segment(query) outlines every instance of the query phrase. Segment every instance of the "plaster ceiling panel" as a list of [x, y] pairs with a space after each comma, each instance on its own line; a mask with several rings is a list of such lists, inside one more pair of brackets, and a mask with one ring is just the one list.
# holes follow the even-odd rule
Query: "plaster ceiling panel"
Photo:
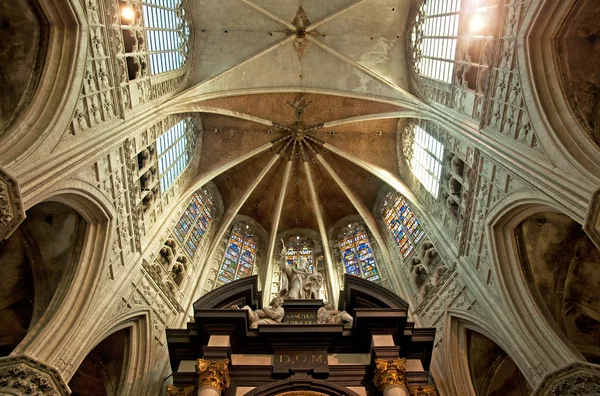
[[303, 114], [303, 120], [306, 125], [313, 125], [330, 121], [372, 114], [402, 111], [401, 107], [395, 105], [379, 102], [338, 96], [306, 93], [295, 93], [279, 93], [244, 95], [209, 100], [201, 102], [202, 106], [216, 107], [267, 119], [283, 125], [292, 125], [296, 120], [296, 110], [289, 104], [294, 104], [300, 97], [304, 97], [306, 102], [310, 102]]
[[263, 226], [266, 231], [270, 232], [273, 223], [277, 202], [279, 198], [279, 194], [285, 173], [285, 169], [287, 162], [286, 158], [281, 158], [271, 171], [267, 174], [248, 199], [238, 213], [251, 217]]
[[407, 90], [409, 89], [406, 67], [405, 44], [405, 30], [411, 1], [401, 0], [371, 0], [352, 9], [337, 18], [333, 19], [317, 29], [322, 35], [315, 35], [318, 40], [352, 60], [398, 86]]
[[[236, 166], [218, 176], [212, 180], [216, 185], [222, 197], [225, 209], [225, 211], [229, 210], [234, 203], [243, 195], [272, 158], [276, 149], [272, 151], [268, 151]], [[275, 167], [280, 164], [276, 163]]]
[[[204, 174], [210, 171], [228, 163], [249, 152], [269, 142], [284, 136], [283, 132], [264, 125], [227, 116], [212, 114], [203, 114], [202, 119], [204, 132], [203, 133], [202, 152], [200, 156], [199, 173]], [[268, 133], [270, 129], [273, 133]]]
[[[310, 132], [312, 136], [336, 147], [365, 161], [378, 166], [395, 175], [399, 175], [397, 157], [396, 139], [397, 119], [382, 119], [352, 123]], [[381, 135], [377, 134], [381, 131]]]
[[287, 193], [285, 199], [280, 222], [278, 229], [285, 230], [295, 228], [304, 228], [318, 231], [318, 226], [315, 213], [312, 206], [312, 202], [310, 196], [310, 191], [308, 186], [305, 172], [300, 158], [293, 158], [293, 165], [291, 170]]
[[193, 92], [194, 95], [211, 93], [223, 91], [269, 88], [288, 88], [292, 90], [305, 89], [319, 89], [350, 92], [384, 97], [401, 99], [403, 94], [390, 86], [381, 82], [364, 71], [352, 64], [344, 61], [310, 42], [300, 60], [291, 41], [283, 45], [266, 52], [245, 63], [238, 65], [220, 76], [196, 87]]
[[[369, 210], [374, 207], [376, 199], [380, 190], [385, 186], [385, 183], [362, 168], [357, 166], [351, 162], [336, 155], [331, 153], [327, 153], [322, 156], [333, 170], [340, 178], [345, 185], [351, 190], [360, 202], [364, 204], [367, 210]], [[331, 225], [345, 216], [351, 214], [358, 213], [349, 200], [350, 209], [344, 213], [340, 212], [333, 215]], [[330, 178], [326, 170], [321, 166], [321, 172], [330, 179], [322, 183], [334, 183], [337, 188], [337, 183]], [[327, 184], [323, 184], [323, 188], [327, 188]]]
[[310, 22], [314, 23], [334, 13], [351, 5], [357, 1], [353, 0], [329, 0], [325, 1], [321, 0], [288, 0], [284, 1], [278, 0], [254, 0], [255, 3], [266, 9], [285, 20], [292, 22], [300, 6], [302, 6], [306, 13]]
[[288, 36], [290, 31], [268, 18], [246, 6], [239, 0], [201, 0], [196, 2], [192, 8], [195, 35], [194, 62], [194, 69], [191, 74], [190, 84], [194, 85], [215, 76]]
[[[321, 208], [324, 221], [327, 229], [334, 225], [339, 220], [347, 216], [356, 214], [358, 213], [346, 195], [319, 162], [315, 163], [309, 161], [317, 195]], [[352, 165], [350, 167], [356, 167]]]

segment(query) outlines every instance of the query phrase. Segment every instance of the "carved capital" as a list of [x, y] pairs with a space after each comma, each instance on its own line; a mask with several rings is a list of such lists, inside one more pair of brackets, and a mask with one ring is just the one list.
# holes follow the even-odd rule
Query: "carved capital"
[[45, 364], [27, 356], [13, 356], [0, 359], [0, 394], [39, 396], [66, 396], [70, 394], [67, 384], [63, 380], [57, 370]]
[[434, 386], [410, 386], [409, 388], [409, 392], [410, 396], [437, 396], [437, 392]]
[[400, 359], [375, 359], [375, 365], [373, 381], [382, 393], [389, 387], [398, 385], [407, 387], [406, 372], [406, 358]]
[[0, 240], [7, 239], [25, 218], [25, 214], [21, 200], [18, 185], [14, 179], [0, 168]]
[[211, 361], [202, 359], [198, 359], [196, 368], [197, 376], [197, 387], [200, 388], [204, 386], [211, 386], [217, 389], [221, 392], [225, 391], [230, 385], [230, 379], [228, 367], [229, 360], [225, 359], [217, 361]]
[[167, 396], [193, 396], [196, 390], [195, 386], [181, 387], [172, 386], [168, 386], [167, 389]]
[[584, 362], [576, 362], [553, 372], [547, 375], [533, 392], [531, 396], [556, 396], [569, 395], [590, 396], [600, 394], [600, 366]]

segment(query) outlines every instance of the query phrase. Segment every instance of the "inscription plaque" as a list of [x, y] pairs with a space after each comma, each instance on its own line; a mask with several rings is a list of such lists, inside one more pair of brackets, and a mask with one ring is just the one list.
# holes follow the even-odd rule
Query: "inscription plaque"
[[273, 373], [283, 374], [287, 374], [290, 369], [294, 371], [299, 370], [314, 370], [315, 373], [328, 373], [328, 360], [326, 351], [314, 351], [298, 350], [296, 351], [275, 351], [273, 362]]

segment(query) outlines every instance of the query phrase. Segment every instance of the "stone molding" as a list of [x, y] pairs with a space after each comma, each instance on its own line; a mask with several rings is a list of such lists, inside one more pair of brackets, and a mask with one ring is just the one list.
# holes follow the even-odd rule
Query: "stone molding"
[[66, 396], [71, 393], [69, 388], [60, 375], [57, 370], [52, 367], [25, 355], [19, 356], [12, 356], [0, 359], [0, 394], [22, 395], [35, 396]]
[[8, 238], [18, 227], [25, 218], [25, 213], [22, 202], [19, 188], [15, 180], [0, 167], [0, 240]]
[[584, 362], [576, 362], [548, 374], [533, 392], [531, 396], [557, 396], [568, 395], [591, 396], [600, 394], [600, 366]]
[[399, 386], [407, 387], [406, 372], [406, 358], [400, 359], [375, 359], [375, 364], [373, 382], [382, 393], [388, 388], [392, 386]]
[[600, 188], [593, 193], [588, 210], [583, 228], [589, 237], [599, 250], [600, 248]]

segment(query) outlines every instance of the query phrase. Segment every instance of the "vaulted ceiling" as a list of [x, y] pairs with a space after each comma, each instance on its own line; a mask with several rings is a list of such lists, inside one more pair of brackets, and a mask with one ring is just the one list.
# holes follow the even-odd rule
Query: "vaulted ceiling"
[[[204, 131], [198, 174], [207, 174], [271, 142], [273, 146], [217, 175], [213, 180], [221, 193], [226, 210], [248, 194], [238, 213], [252, 217], [269, 231], [275, 224], [277, 204], [289, 160], [291, 165], [282, 213], [277, 229], [305, 228], [318, 229], [309, 180], [313, 182], [325, 226], [329, 228], [342, 218], [359, 213], [347, 194], [355, 195], [361, 205], [371, 210], [385, 183], [345, 156], [336, 155], [323, 144], [331, 145], [400, 179], [396, 143], [399, 118], [407, 117], [410, 111], [423, 105], [409, 92], [405, 44], [408, 15], [411, 2], [407, 0], [330, 0], [285, 1], [267, 0], [202, 0], [192, 5], [192, 23], [194, 34], [191, 75], [188, 90], [182, 94], [188, 110], [200, 112]], [[270, 167], [270, 160], [279, 153], [282, 157]], [[264, 170], [264, 176], [253, 189], [252, 184]]]

